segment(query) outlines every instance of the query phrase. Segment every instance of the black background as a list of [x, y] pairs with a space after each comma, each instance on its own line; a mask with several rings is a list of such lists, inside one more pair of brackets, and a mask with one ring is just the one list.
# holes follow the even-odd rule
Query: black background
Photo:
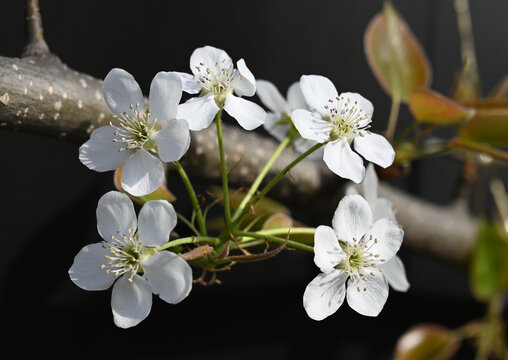
[[[336, 314], [321, 322], [310, 321], [301, 304], [304, 287], [318, 272], [310, 255], [291, 251], [263, 263], [240, 265], [230, 272], [221, 274], [222, 285], [209, 288], [195, 286], [189, 297], [175, 307], [155, 298], [150, 316], [134, 329], [124, 330], [114, 327], [110, 307], [110, 291], [88, 292], [81, 290], [69, 280], [67, 272], [76, 253], [85, 245], [100, 240], [96, 231], [95, 206], [101, 195], [112, 189], [111, 173], [101, 174], [89, 170], [78, 161], [77, 145], [42, 137], [8, 131], [0, 131], [1, 213], [0, 302], [3, 351], [13, 350], [20, 357], [31, 355], [105, 358], [115, 356], [130, 358], [209, 359], [390, 359], [398, 336], [415, 323], [436, 322], [453, 328], [482, 315], [483, 307], [471, 298], [466, 272], [461, 269], [403, 247], [400, 254], [406, 266], [411, 288], [407, 294], [392, 292], [385, 307], [378, 318], [362, 317], [344, 304]], [[389, 100], [372, 75], [363, 53], [363, 33], [369, 21], [382, 7], [381, 1], [151, 1], [61, 1], [40, 1], [46, 39], [52, 51], [72, 68], [102, 79], [112, 67], [124, 68], [136, 77], [146, 95], [152, 77], [159, 71], [187, 71], [190, 54], [197, 47], [209, 44], [226, 50], [235, 62], [243, 57], [256, 78], [272, 80], [284, 94], [288, 86], [303, 74], [319, 74], [329, 77], [340, 91], [360, 92], [375, 104], [374, 130], [384, 130], [389, 112]], [[459, 40], [452, 1], [394, 1], [397, 7], [424, 46], [434, 70], [432, 88], [447, 94], [460, 64]], [[472, 12], [478, 58], [484, 89], [491, 89], [508, 69], [508, 48], [506, 44], [508, 3], [502, 0], [472, 1]], [[418, 162], [411, 177], [399, 184], [411, 192], [444, 205], [453, 198], [460, 164], [451, 158]], [[2, 0], [0, 8], [0, 56], [19, 56], [23, 47], [24, 17], [22, 0]], [[188, 200], [176, 184], [173, 189], [180, 199], [175, 206]], [[401, 109], [401, 122], [411, 121], [406, 107]], [[456, 358], [471, 358], [468, 346]], [[331, 215], [310, 225], [330, 224]]]

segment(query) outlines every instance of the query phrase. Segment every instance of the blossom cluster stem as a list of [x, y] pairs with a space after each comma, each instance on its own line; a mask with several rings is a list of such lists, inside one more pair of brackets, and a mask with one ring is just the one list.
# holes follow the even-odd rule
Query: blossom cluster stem
[[397, 123], [400, 106], [400, 97], [397, 95], [393, 95], [389, 118], [386, 132], [385, 134], [387, 139], [390, 141], [393, 139]]
[[[288, 228], [277, 228], [273, 229], [256, 231], [256, 235], [257, 234], [265, 236], [267, 235], [271, 236], [280, 235], [285, 235], [289, 232], [293, 235], [311, 235], [315, 234], [316, 230], [316, 228], [301, 227], [292, 227]], [[248, 241], [252, 238], [247, 237], [243, 237], [241, 241]]]
[[229, 198], [228, 175], [223, 142], [221, 114], [222, 110], [219, 110], [216, 116], [216, 120], [218, 143], [219, 147], [220, 159], [222, 178], [223, 190], [224, 210], [224, 214], [227, 228], [230, 228], [231, 222], [231, 214]]
[[294, 241], [290, 240], [286, 241], [286, 239], [279, 237], [268, 235], [261, 234], [257, 232], [249, 232], [235, 231], [233, 235], [240, 237], [245, 237], [257, 239], [261, 239], [270, 242], [280, 244], [286, 243], [287, 246], [293, 248], [313, 253], [315, 249], [311, 246], [307, 245]]
[[202, 236], [194, 237], [196, 236], [192, 236], [190, 237], [182, 238], [171, 241], [170, 241], [163, 246], [159, 248], [156, 249], [156, 252], [162, 251], [169, 248], [181, 245], [195, 243], [199, 243], [203, 242], [208, 243], [214, 245], [218, 245], [220, 241], [219, 239], [215, 237]]
[[196, 217], [196, 218], [201, 235], [206, 236], [207, 232], [205, 223], [202, 211], [194, 189], [185, 171], [178, 161], [176, 161], [172, 163], [174, 164], [183, 181], [188, 193], [192, 203]]
[[288, 146], [292, 140], [292, 136], [288, 136], [281, 142], [275, 151], [268, 160], [265, 165], [252, 184], [250, 188], [240, 204], [233, 215], [232, 222], [236, 221], [255, 193], [258, 189], [261, 183], [270, 169], [273, 165], [276, 160], [284, 150]]

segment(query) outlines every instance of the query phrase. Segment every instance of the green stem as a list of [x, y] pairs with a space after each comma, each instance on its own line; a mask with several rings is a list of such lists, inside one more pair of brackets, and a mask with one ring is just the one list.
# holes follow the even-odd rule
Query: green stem
[[173, 247], [186, 244], [205, 242], [208, 243], [215, 245], [218, 245], [220, 241], [218, 238], [214, 237], [200, 236], [196, 237], [192, 236], [192, 237], [181, 238], [176, 240], [170, 241], [161, 247], [154, 250], [157, 252]]
[[[291, 235], [297, 235], [314, 234], [316, 230], [316, 228], [295, 227], [296, 228], [290, 227], [292, 228], [278, 228], [274, 229], [257, 231], [256, 233], [260, 235], [266, 236], [267, 235], [287, 235], [289, 231]], [[247, 241], [251, 240], [247, 237], [243, 237], [242, 241]]]
[[178, 212], [176, 212], [176, 213], [178, 220], [182, 222], [191, 230], [198, 236], [201, 235], [199, 232], [192, 223], [191, 221], [190, 221], [184, 216]]
[[230, 206], [229, 197], [228, 176], [223, 143], [222, 129], [221, 118], [221, 114], [222, 110], [219, 110], [216, 116], [216, 120], [218, 143], [219, 147], [221, 168], [223, 189], [224, 210], [224, 214], [227, 228], [229, 229], [231, 224], [231, 213]]
[[276, 160], [287, 146], [289, 145], [292, 140], [293, 136], [287, 136], [279, 145], [278, 147], [269, 159], [253, 183], [232, 217], [231, 221], [234, 222], [236, 221], [238, 217], [249, 202], [259, 187], [261, 183]]
[[188, 177], [185, 171], [178, 161], [174, 161], [173, 163], [175, 166], [183, 181], [188, 193], [192, 203], [196, 217], [199, 229], [200, 229], [200, 234], [206, 236], [207, 234], [205, 223], [199, 202], [197, 198], [196, 194]]
[[398, 118], [398, 115], [400, 107], [400, 100], [399, 96], [394, 95], [392, 98], [392, 102], [390, 112], [387, 128], [386, 133], [385, 132], [386, 138], [390, 141], [392, 141], [394, 135], [397, 122]]
[[[301, 161], [309, 155], [327, 143], [318, 143], [299, 156], [292, 162], [288, 165], [274, 178], [265, 186], [259, 194], [255, 196], [251, 202], [251, 204], [255, 204], [255, 203], [263, 198], [282, 178], [282, 177]], [[235, 226], [238, 222], [248, 210], [248, 208], [244, 208], [237, 217], [234, 224]]]
[[[236, 236], [253, 238], [258, 239], [263, 239], [273, 243], [284, 244], [286, 241], [286, 239], [269, 235], [265, 235], [253, 232], [249, 232], [235, 231], [234, 234]], [[313, 253], [314, 251], [313, 247], [308, 245], [303, 244], [290, 240], [287, 241], [287, 246], [293, 248]]]

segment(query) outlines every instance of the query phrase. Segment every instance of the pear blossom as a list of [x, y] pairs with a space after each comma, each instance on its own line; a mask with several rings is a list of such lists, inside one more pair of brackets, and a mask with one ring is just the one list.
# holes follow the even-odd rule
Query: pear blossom
[[391, 260], [399, 249], [403, 239], [403, 230], [392, 220], [384, 218], [373, 222], [373, 213], [367, 201], [359, 195], [347, 195], [340, 202], [335, 212], [332, 222], [332, 227], [321, 225], [316, 230], [314, 240], [314, 263], [323, 271], [309, 283], [305, 290], [303, 298], [303, 304], [308, 316], [315, 320], [322, 320], [334, 313], [342, 304], [346, 297], [350, 307], [359, 313], [366, 316], [377, 316], [383, 308], [388, 296], [388, 285], [383, 273], [384, 265]]
[[111, 190], [100, 198], [96, 212], [98, 232], [104, 241], [86, 246], [77, 254], [69, 271], [70, 279], [82, 289], [91, 291], [106, 290], [113, 284], [111, 303], [114, 321], [118, 327], [127, 328], [137, 325], [148, 316], [152, 305], [152, 293], [158, 295], [163, 300], [171, 304], [180, 303], [189, 293], [192, 286], [192, 270], [185, 260], [172, 252], [155, 250], [168, 242], [170, 233], [176, 225], [177, 216], [171, 204], [163, 200], [149, 201], [142, 207], [137, 221], [133, 205], [128, 195]]
[[[299, 109], [308, 109], [302, 92], [300, 88], [299, 82], [295, 82], [289, 88], [285, 99], [274, 84], [265, 80], [256, 80], [257, 94], [263, 104], [270, 110], [267, 114], [264, 126], [266, 131], [279, 141], [283, 141], [290, 132], [298, 133], [291, 120], [292, 111]], [[297, 152], [302, 153], [306, 151], [316, 144], [316, 141], [305, 139], [298, 135], [294, 141], [294, 148]], [[309, 155], [309, 157], [322, 157], [322, 148]]]
[[[361, 194], [369, 204], [373, 213], [373, 220], [375, 221], [382, 218], [387, 218], [395, 222], [397, 222], [391, 202], [384, 198], [378, 198], [378, 178], [375, 171], [374, 166], [370, 163], [367, 167], [365, 176], [362, 182], [362, 192]], [[405, 269], [402, 260], [396, 254], [392, 259], [385, 264], [383, 274], [391, 287], [397, 291], [405, 292], [409, 289], [410, 285], [407, 279]], [[358, 194], [357, 188], [354, 186], [349, 186], [346, 190], [346, 194]]]
[[89, 140], [80, 147], [79, 156], [81, 162], [89, 168], [101, 172], [113, 170], [122, 166], [121, 183], [123, 188], [132, 195], [139, 196], [148, 194], [154, 191], [164, 182], [164, 170], [161, 161], [151, 153], [157, 153], [162, 161], [166, 162], [179, 160], [189, 148], [190, 142], [190, 134], [187, 121], [177, 118], [177, 111], [182, 92], [182, 85], [179, 75], [167, 72], [159, 72], [152, 80], [149, 97], [149, 106], [145, 108], [143, 96], [140, 87], [131, 74], [121, 69], [115, 68], [110, 71], [104, 81], [102, 89], [105, 101], [119, 124], [101, 127], [93, 131]]
[[232, 60], [225, 51], [211, 46], [205, 46], [194, 50], [190, 59], [190, 67], [193, 75], [185, 73], [178, 73], [181, 77], [184, 91], [191, 94], [201, 93], [201, 96], [192, 98], [178, 107], [178, 117], [187, 120], [190, 130], [197, 131], [207, 128], [212, 122], [215, 116], [222, 108], [237, 121], [245, 130], [252, 130], [265, 123], [266, 112], [258, 105], [241, 97], [244, 96], [253, 96], [256, 91], [256, 84], [254, 76], [247, 67], [245, 61], [241, 58], [237, 63], [237, 68], [235, 68]]
[[389, 142], [383, 136], [369, 132], [373, 109], [372, 103], [359, 94], [346, 92], [339, 95], [333, 83], [325, 77], [316, 75], [303, 75], [300, 81], [300, 86], [306, 101], [311, 111], [300, 109], [293, 111], [291, 118], [295, 126], [303, 138], [316, 141], [320, 143], [326, 143], [324, 150], [323, 160], [331, 171], [344, 178], [360, 183], [363, 178], [365, 171], [362, 158], [351, 149], [352, 143], [356, 151], [367, 160], [385, 168], [393, 163], [395, 153]]

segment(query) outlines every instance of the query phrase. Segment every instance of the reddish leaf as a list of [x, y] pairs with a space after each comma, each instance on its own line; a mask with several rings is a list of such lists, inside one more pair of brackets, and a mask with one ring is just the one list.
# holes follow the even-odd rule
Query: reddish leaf
[[394, 359], [397, 360], [443, 360], [450, 359], [458, 349], [459, 343], [459, 338], [450, 330], [441, 326], [433, 324], [422, 324], [413, 327], [406, 332], [397, 342]]

